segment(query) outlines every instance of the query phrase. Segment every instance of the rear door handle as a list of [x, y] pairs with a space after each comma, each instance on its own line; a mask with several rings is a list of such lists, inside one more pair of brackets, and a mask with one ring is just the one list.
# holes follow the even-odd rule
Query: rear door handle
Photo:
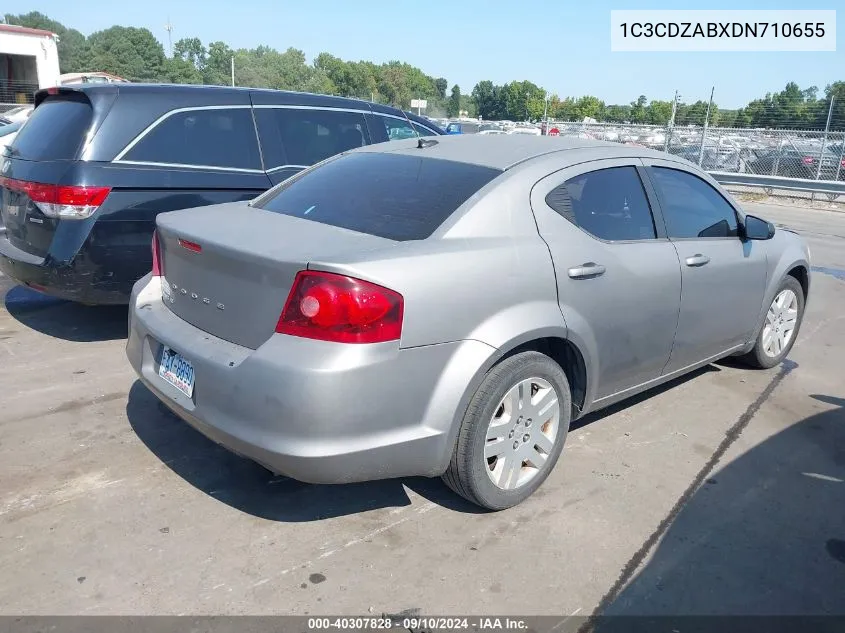
[[577, 279], [592, 278], [600, 276], [606, 272], [605, 266], [592, 262], [588, 262], [579, 266], [568, 269], [568, 275], [570, 278]]
[[706, 265], [710, 260], [710, 258], [704, 255], [700, 254], [696, 254], [686, 258], [685, 261], [686, 265], [692, 267], [698, 267]]

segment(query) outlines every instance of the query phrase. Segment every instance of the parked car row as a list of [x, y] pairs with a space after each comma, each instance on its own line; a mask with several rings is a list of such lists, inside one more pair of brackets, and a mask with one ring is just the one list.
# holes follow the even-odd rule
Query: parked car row
[[556, 125], [561, 135], [611, 141], [664, 150], [697, 163], [701, 160], [701, 167], [709, 171], [725, 171], [808, 179], [845, 180], [845, 154], [841, 140], [824, 143], [821, 137], [809, 138], [797, 133], [775, 133], [760, 131], [709, 132], [702, 145], [702, 129], [682, 127], [675, 128], [668, 143], [666, 128], [623, 126], [604, 124], [562, 123]]
[[10, 109], [0, 112], [0, 127], [12, 123], [21, 123], [28, 119], [33, 110], [33, 106], [29, 105], [23, 105], [21, 106], [16, 106]]
[[[119, 285], [146, 266], [130, 295], [127, 358], [147, 388], [182, 419], [220, 444], [283, 475], [307, 482], [340, 483], [406, 476], [440, 476], [456, 493], [487, 509], [505, 509], [528, 498], [555, 468], [571, 421], [726, 356], [737, 355], [751, 366], [767, 368], [782, 362], [796, 340], [810, 288], [810, 252], [797, 234], [745, 213], [715, 181], [686, 160], [648, 149], [590, 140], [514, 134], [446, 135], [425, 121], [382, 106], [313, 95], [226, 89], [109, 86], [38, 94], [34, 115], [3, 156], [0, 268], [15, 279], [73, 298], [119, 298]], [[110, 287], [102, 262], [123, 261], [122, 280]], [[149, 256], [140, 253], [154, 220]], [[394, 140], [398, 126], [414, 138]]]

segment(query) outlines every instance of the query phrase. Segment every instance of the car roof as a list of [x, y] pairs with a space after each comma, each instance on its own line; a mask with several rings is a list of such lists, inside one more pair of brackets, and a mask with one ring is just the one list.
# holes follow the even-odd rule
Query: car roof
[[410, 155], [423, 155], [427, 157], [479, 165], [502, 170], [506, 170], [532, 159], [558, 152], [567, 152], [573, 164], [586, 159], [598, 149], [613, 149], [616, 156], [667, 158], [665, 153], [640, 147], [627, 146], [618, 143], [571, 137], [556, 137], [521, 134], [486, 135], [474, 134], [467, 135], [438, 136], [435, 141], [421, 144], [419, 139], [404, 140], [367, 146], [352, 151], [361, 152], [399, 153]]
[[[437, 125], [422, 118], [413, 113], [405, 112], [395, 107], [354, 98], [303, 92], [258, 88], [189, 84], [156, 84], [113, 82], [109, 83], [92, 83], [68, 84], [57, 87], [60, 92], [81, 92], [87, 94], [136, 94], [195, 95], [199, 101], [201, 93], [213, 93], [217, 95], [242, 95], [248, 92], [256, 105], [269, 103], [302, 104], [340, 108], [348, 108], [405, 117], [411, 121], [429, 127], [437, 127]], [[49, 94], [49, 89], [41, 89], [36, 94], [36, 105]]]
[[[170, 94], [177, 92], [187, 94], [194, 94], [206, 92], [238, 94], [246, 92], [278, 97], [304, 95], [323, 98], [327, 100], [341, 100], [353, 104], [366, 105], [367, 102], [353, 98], [322, 95], [292, 91], [277, 90], [262, 88], [239, 87], [195, 84], [162, 84], [128, 83], [93, 83], [69, 84], [58, 87], [62, 91], [76, 91], [87, 93], [113, 92], [117, 91], [122, 94], [130, 94], [134, 93], [145, 94], [165, 93]], [[47, 89], [40, 91], [46, 93]]]

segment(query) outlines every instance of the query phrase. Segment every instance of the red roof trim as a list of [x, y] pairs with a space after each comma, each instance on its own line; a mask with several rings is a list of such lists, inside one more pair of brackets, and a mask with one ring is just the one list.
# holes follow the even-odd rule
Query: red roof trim
[[0, 32], [6, 32], [42, 36], [57, 37], [57, 34], [50, 31], [14, 25], [0, 24]]

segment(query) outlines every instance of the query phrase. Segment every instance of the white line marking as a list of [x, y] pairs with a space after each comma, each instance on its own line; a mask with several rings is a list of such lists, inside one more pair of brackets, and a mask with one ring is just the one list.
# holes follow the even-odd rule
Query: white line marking
[[580, 607], [573, 612], [568, 616], [557, 623], [551, 630], [553, 631], [558, 629], [570, 619], [578, 614], [583, 609]]
[[845, 480], [832, 476], [822, 474], [818, 473], [807, 472], [803, 472], [802, 475], [820, 480], [838, 483], [845, 483]]
[[253, 584], [253, 587], [258, 587], [280, 577], [299, 569], [312, 567], [315, 561], [329, 558], [338, 552], [367, 541], [412, 519], [416, 515], [422, 515], [439, 506], [432, 502], [428, 502], [415, 510], [409, 515], [371, 531], [361, 536], [348, 541], [339, 547], [325, 552], [321, 554], [314, 560], [307, 560], [301, 563], [280, 571], [273, 576], [261, 580]]

